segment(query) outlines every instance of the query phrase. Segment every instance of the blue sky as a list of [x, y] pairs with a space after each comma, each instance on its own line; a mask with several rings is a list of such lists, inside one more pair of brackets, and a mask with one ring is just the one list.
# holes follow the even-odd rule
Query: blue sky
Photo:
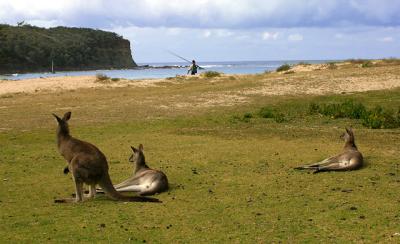
[[115, 32], [130, 40], [135, 61], [140, 63], [178, 61], [176, 57], [169, 54], [166, 50], [171, 50], [185, 57], [202, 61], [257, 60], [319, 59], [375, 58], [400, 57], [400, 0], [394, 0], [187, 0], [34, 0], [0, 0], [0, 23], [15, 25], [19, 21], [25, 20], [29, 24], [45, 27], [61, 26], [85, 27], [96, 28]]

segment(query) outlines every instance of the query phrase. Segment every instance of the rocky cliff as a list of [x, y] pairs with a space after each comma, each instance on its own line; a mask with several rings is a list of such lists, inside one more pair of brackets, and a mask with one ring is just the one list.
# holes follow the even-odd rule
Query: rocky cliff
[[20, 26], [0, 25], [0, 74], [24, 72], [40, 72], [51, 71], [52, 62], [53, 62], [55, 71], [76, 70], [107, 69], [114, 69], [133, 68], [137, 66], [132, 58], [130, 46], [130, 42], [115, 33], [85, 28], [75, 28], [59, 27], [46, 29], [28, 25]]

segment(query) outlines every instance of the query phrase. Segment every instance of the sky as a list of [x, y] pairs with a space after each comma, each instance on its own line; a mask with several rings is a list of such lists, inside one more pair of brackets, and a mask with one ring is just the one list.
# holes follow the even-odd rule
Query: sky
[[47, 28], [61, 26], [94, 28], [118, 33], [130, 41], [134, 60], [139, 63], [166, 62], [181, 61], [167, 51], [170, 50], [188, 59], [195, 59], [199, 61], [293, 60], [325, 60], [359, 58], [379, 58], [400, 57], [400, 0], [80, 0], [0, 0], [0, 23], [14, 25], [21, 21], [34, 25]]

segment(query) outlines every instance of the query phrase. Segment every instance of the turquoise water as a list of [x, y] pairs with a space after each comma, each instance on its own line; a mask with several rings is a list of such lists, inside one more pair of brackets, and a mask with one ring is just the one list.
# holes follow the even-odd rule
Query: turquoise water
[[[76, 71], [49, 73], [30, 73], [6, 75], [0, 75], [0, 79], [6, 79], [15, 80], [46, 77], [69, 76], [92, 76], [101, 73], [113, 78], [139, 79], [152, 78], [161, 78], [174, 77], [178, 75], [185, 75], [187, 72], [187, 67], [181, 67], [189, 65], [187, 63], [178, 62], [174, 63], [154, 63], [138, 64], [141, 65], [149, 65], [154, 67], [171, 66], [178, 66], [175, 68], [157, 68], [135, 69], [109, 70]], [[215, 71], [227, 74], [252, 74], [261, 73], [274, 70], [281, 65], [286, 63], [289, 64], [295, 64], [301, 62], [311, 63], [311, 64], [328, 62], [330, 60], [294, 60], [290, 61], [238, 61], [216, 62], [198, 62], [198, 64], [205, 69], [199, 70], [199, 74], [206, 71]]]

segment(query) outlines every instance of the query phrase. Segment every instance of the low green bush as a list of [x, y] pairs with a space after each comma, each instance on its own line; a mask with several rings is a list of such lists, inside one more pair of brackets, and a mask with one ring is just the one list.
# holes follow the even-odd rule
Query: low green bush
[[400, 122], [398, 112], [396, 116], [392, 111], [391, 111], [383, 109], [381, 106], [376, 106], [375, 108], [369, 111], [368, 110], [368, 114], [362, 118], [362, 124], [367, 127], [369, 128], [376, 129], [383, 129], [396, 128], [400, 127]]
[[99, 81], [105, 81], [110, 79], [111, 78], [106, 75], [101, 73], [97, 73], [99, 74], [96, 74], [96, 80]]
[[329, 62], [328, 65], [328, 69], [337, 69], [337, 64], [334, 62]]
[[310, 114], [320, 113], [320, 114], [334, 118], [343, 118], [360, 119], [365, 115], [366, 111], [366, 109], [364, 105], [360, 103], [357, 103], [352, 100], [347, 100], [342, 103], [320, 104], [320, 105], [313, 103], [310, 104], [308, 109]]
[[259, 117], [264, 118], [273, 118], [274, 116], [275, 111], [272, 108], [268, 107], [265, 107], [261, 108], [258, 112]]
[[286, 121], [285, 114], [282, 113], [277, 111], [277, 110], [270, 107], [262, 107], [257, 113], [259, 117], [264, 118], [270, 118], [274, 119], [277, 123], [281, 123], [285, 121]]
[[218, 77], [222, 75], [222, 73], [215, 71], [206, 71], [205, 73], [204, 71], [201, 75], [206, 78], [209, 78]]
[[366, 127], [374, 129], [385, 128], [396, 128], [400, 127], [400, 107], [397, 113], [393, 113], [393, 111], [383, 109], [381, 106], [377, 106], [371, 110], [367, 110], [363, 104], [356, 102], [352, 100], [346, 100], [345, 102], [339, 103], [322, 104], [310, 103], [308, 110], [308, 114], [319, 114], [330, 117], [335, 119], [339, 118], [360, 119], [363, 125]]
[[317, 104], [313, 102], [309, 104], [308, 113], [312, 115], [315, 114], [319, 113], [320, 109], [320, 106]]
[[361, 66], [362, 68], [366, 68], [373, 67], [373, 63], [371, 61], [367, 60], [368, 61], [363, 62]]
[[370, 60], [362, 59], [350, 59], [348, 60], [347, 61], [353, 64], [362, 64]]
[[290, 70], [291, 66], [288, 64], [284, 64], [280, 66], [276, 69], [277, 72], [286, 71]]

